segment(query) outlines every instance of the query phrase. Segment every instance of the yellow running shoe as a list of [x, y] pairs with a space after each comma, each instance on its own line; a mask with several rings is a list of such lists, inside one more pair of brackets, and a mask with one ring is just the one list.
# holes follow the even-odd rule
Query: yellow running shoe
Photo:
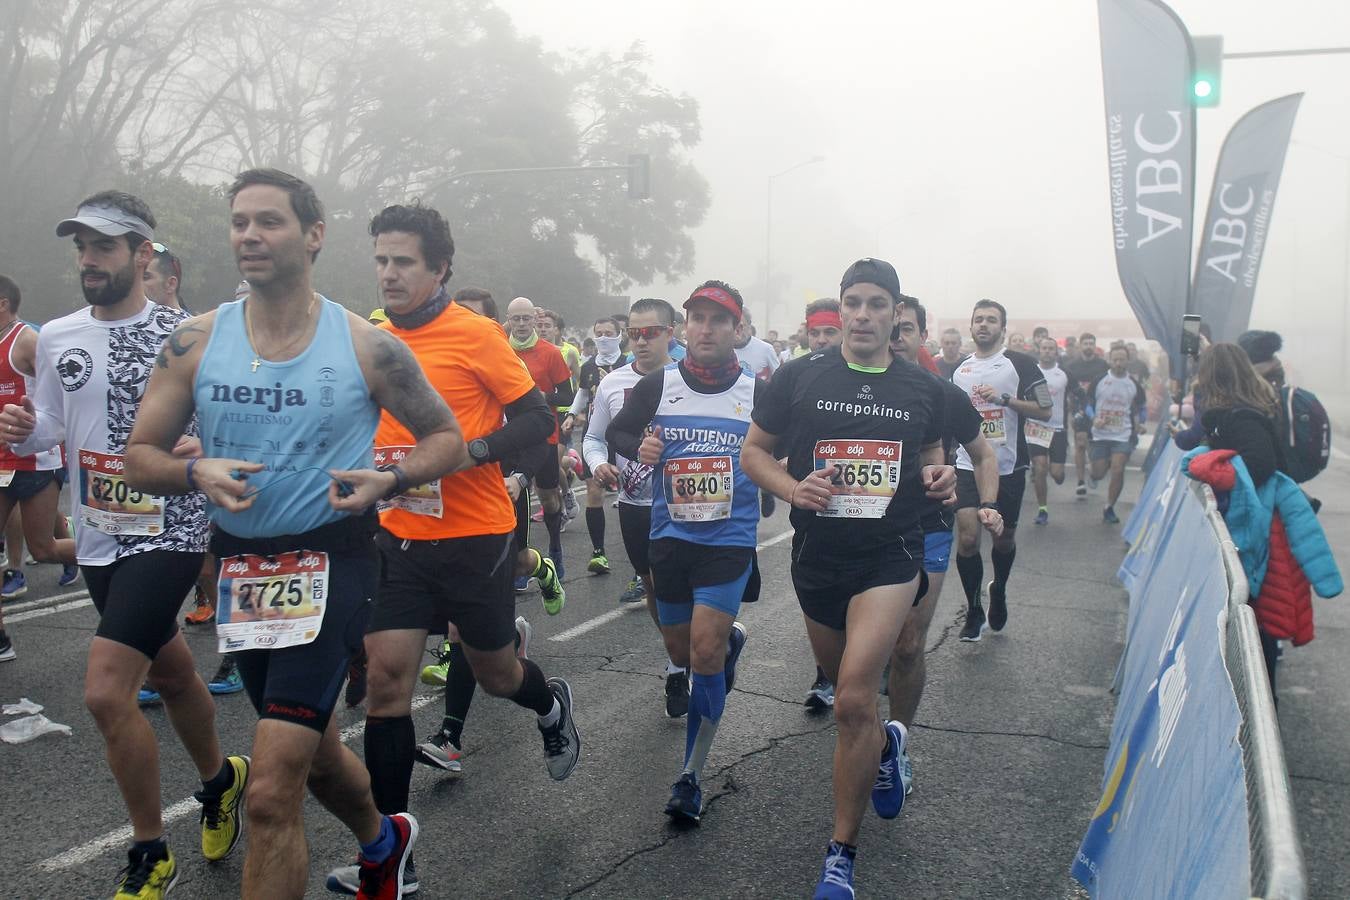
[[566, 594], [558, 574], [554, 561], [548, 557], [539, 554], [539, 562], [533, 575], [538, 581], [545, 610], [548, 615], [555, 616], [561, 612], [566, 600]]
[[215, 797], [199, 791], [193, 796], [203, 804], [201, 816], [202, 834], [202, 854], [209, 861], [219, 861], [229, 856], [241, 838], [243, 830], [243, 820], [242, 813], [249, 774], [250, 760], [248, 756], [229, 756], [227, 760], [234, 772], [234, 782], [221, 796]]
[[114, 900], [158, 900], [165, 897], [176, 883], [178, 875], [173, 855], [170, 850], [164, 859], [152, 861], [132, 848], [129, 852], [129, 865], [118, 874], [121, 880]]
[[451, 642], [447, 640], [442, 640], [437, 650], [427, 651], [437, 660], [437, 664], [425, 666], [421, 671], [420, 678], [422, 683], [435, 686], [443, 686], [447, 683], [450, 665]]

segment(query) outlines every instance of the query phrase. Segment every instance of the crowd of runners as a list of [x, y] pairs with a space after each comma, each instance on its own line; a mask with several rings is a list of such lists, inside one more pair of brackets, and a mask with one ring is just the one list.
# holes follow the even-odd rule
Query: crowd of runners
[[[548, 616], [565, 611], [562, 530], [580, 515], [593, 549], [583, 568], [599, 576], [619, 568], [607, 545], [606, 508], [614, 501], [629, 582], [615, 602], [645, 604], [666, 662], [664, 714], [687, 722], [665, 814], [679, 827], [700, 822], [704, 766], [732, 696], [739, 657], [755, 645], [737, 613], [760, 595], [757, 525], [786, 502], [792, 530], [790, 575], [817, 670], [804, 704], [834, 714], [833, 813], [816, 898], [852, 897], [858, 833], [868, 805], [884, 820], [898, 816], [914, 783], [909, 737], [924, 685], [924, 646], [953, 550], [966, 604], [962, 641], [1007, 627], [1026, 472], [1031, 469], [1040, 527], [1048, 524], [1048, 482], [1064, 483], [1071, 431], [1081, 498], [1096, 480], [1109, 478], [1103, 521], [1110, 522], [1146, 407], [1125, 346], [1099, 355], [1092, 335], [1078, 335], [1071, 350], [1044, 332], [1012, 348], [1005, 306], [987, 298], [972, 305], [968, 331], [928, 339], [928, 312], [885, 260], [860, 259], [845, 268], [837, 296], [808, 304], [799, 335], [779, 347], [757, 338], [742, 294], [722, 280], [705, 280], [677, 304], [651, 297], [597, 319], [579, 344], [565, 339], [562, 317], [522, 297], [503, 303], [481, 287], [448, 291], [455, 244], [440, 212], [419, 204], [388, 206], [368, 224], [382, 308], [368, 319], [315, 291], [313, 272], [324, 243], [325, 209], [309, 184], [279, 170], [244, 171], [227, 191], [230, 242], [243, 281], [235, 300], [194, 316], [176, 298], [183, 262], [155, 238], [156, 216], [140, 198], [114, 190], [89, 196], [55, 233], [72, 240], [86, 307], [35, 329], [19, 320], [20, 286], [0, 276], [0, 519], [17, 507], [33, 558], [64, 565], [64, 584], [82, 576], [100, 617], [88, 654], [85, 695], [134, 832], [116, 897], [162, 898], [179, 873], [164, 827], [157, 739], [139, 704], [160, 701], [201, 779], [201, 854], [219, 861], [244, 843], [243, 897], [303, 897], [310, 864], [302, 812], [307, 791], [352, 832], [354, 861], [333, 859], [329, 890], [387, 900], [417, 892], [418, 823], [408, 804], [414, 762], [458, 773], [469, 705], [477, 686], [533, 714], [549, 778], [566, 780], [583, 758], [572, 687], [530, 658], [531, 623], [516, 615], [516, 593], [536, 581]], [[221, 746], [211, 694], [245, 690], [259, 717], [248, 756]], [[189, 595], [188, 625], [214, 627], [222, 662], [210, 685], [199, 677], [178, 618]], [[419, 741], [411, 709], [417, 680], [445, 687], [445, 715], [437, 731]], [[364, 760], [340, 742], [333, 716], [344, 699], [365, 705]], [[0, 661], [18, 651], [0, 620]], [[68, 485], [73, 539], [57, 499]], [[989, 532], [992, 578], [986, 582], [981, 542]], [[531, 521], [541, 521], [548, 544], [531, 545]]]

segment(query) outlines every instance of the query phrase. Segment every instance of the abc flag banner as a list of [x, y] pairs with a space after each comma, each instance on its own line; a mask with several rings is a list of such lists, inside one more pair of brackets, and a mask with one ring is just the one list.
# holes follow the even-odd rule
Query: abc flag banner
[[1194, 195], [1195, 113], [1188, 96], [1193, 54], [1189, 34], [1170, 8], [1158, 0], [1098, 0], [1107, 136], [1112, 230], [1118, 273], [1125, 294], [1147, 338], [1158, 341], [1170, 357], [1173, 372], [1179, 371], [1181, 316], [1186, 313], [1190, 282]]
[[1248, 327], [1259, 269], [1268, 234], [1271, 215], [1293, 124], [1303, 94], [1298, 93], [1267, 102], [1246, 113], [1229, 132], [1220, 154], [1204, 226], [1194, 282], [1193, 308], [1211, 327], [1213, 340], [1232, 342]]

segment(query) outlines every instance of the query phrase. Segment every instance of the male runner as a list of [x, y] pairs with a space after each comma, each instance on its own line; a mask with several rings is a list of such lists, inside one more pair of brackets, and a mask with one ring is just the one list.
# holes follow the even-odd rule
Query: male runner
[[762, 381], [768, 381], [780, 365], [778, 357], [771, 344], [755, 336], [750, 313], [747, 309], [737, 327], [735, 351], [743, 371]]
[[[899, 280], [892, 265], [881, 260], [863, 259], [848, 267], [840, 283], [844, 344], [788, 362], [768, 385], [743, 448], [742, 460], [751, 479], [789, 503], [794, 530], [792, 575], [815, 658], [836, 687], [835, 715], [838, 728], [833, 771], [834, 805], [833, 829], [815, 898], [851, 897], [857, 836], [870, 789], [874, 808], [885, 819], [898, 815], [905, 799], [898, 758], [904, 749], [905, 727], [898, 722], [880, 723], [876, 707], [877, 683], [911, 608], [921, 597], [921, 535], [919, 515], [923, 493], [950, 494], [952, 475], [942, 459], [943, 396], [935, 377], [892, 355], [889, 340], [899, 320]], [[780, 439], [788, 449], [788, 469], [780, 467], [773, 453]]]
[[674, 785], [664, 812], [677, 822], [698, 823], [702, 812], [701, 774], [735, 680], [735, 667], [746, 640], [745, 627], [735, 620], [749, 579], [756, 542], [757, 523], [755, 489], [741, 466], [740, 450], [749, 427], [758, 381], [743, 373], [734, 351], [736, 327], [745, 306], [737, 290], [717, 280], [701, 284], [686, 301], [688, 346], [686, 359], [643, 376], [606, 430], [607, 444], [618, 455], [654, 468], [649, 559], [661, 631], [670, 661], [692, 670], [683, 771]]
[[[1048, 523], [1048, 475], [1058, 486], [1064, 482], [1067, 455], [1066, 412], [1066, 395], [1070, 386], [1068, 376], [1059, 366], [1058, 346], [1051, 337], [1045, 335], [1038, 338], [1036, 346], [1040, 368], [1050, 393], [1053, 404], [1050, 420], [1043, 422], [1031, 418], [1025, 422], [1024, 430], [1032, 468], [1033, 483], [1039, 509], [1033, 523], [1041, 527]], [[1078, 390], [1075, 383], [1072, 390]]]
[[[620, 338], [617, 321], [611, 317], [601, 317], [592, 325], [592, 335], [596, 343], [596, 356], [582, 364], [578, 378], [578, 389], [569, 411], [560, 424], [562, 432], [570, 435], [578, 423], [582, 426], [583, 441], [594, 400], [600, 380], [625, 364], [620, 348]], [[604, 486], [593, 477], [594, 470], [590, 469], [585, 478], [586, 489], [585, 514], [587, 529], [592, 542], [593, 552], [587, 568], [593, 574], [607, 574], [612, 570], [605, 550]], [[630, 598], [625, 593], [625, 603], [643, 599], [641, 595]]]
[[151, 245], [154, 252], [144, 274], [144, 286], [146, 295], [151, 301], [175, 310], [187, 311], [182, 303], [179, 294], [182, 278], [181, 260], [163, 244], [156, 242]]
[[[1106, 361], [1096, 353], [1096, 336], [1085, 332], [1080, 336], [1076, 345], [1076, 352], [1069, 351], [1070, 361], [1065, 369], [1068, 379], [1078, 387], [1075, 397], [1082, 400], [1091, 384], [1107, 372], [1109, 367]], [[1087, 454], [1091, 438], [1092, 422], [1079, 402], [1074, 408], [1072, 419], [1074, 434], [1076, 473], [1077, 477], [1076, 496], [1081, 498], [1087, 496], [1085, 477]]]
[[[541, 339], [537, 333], [535, 307], [528, 298], [519, 297], [508, 303], [507, 320], [510, 346], [524, 363], [550, 406], [557, 407], [572, 403], [575, 393], [571, 372], [556, 346]], [[549, 554], [560, 578], [564, 577], [561, 537], [563, 518], [560, 487], [561, 469], [556, 451], [559, 440], [556, 424], [546, 440], [553, 452], [532, 475], [542, 508], [542, 518], [549, 536]]]
[[[668, 347], [674, 312], [670, 304], [661, 299], [642, 298], [631, 306], [628, 336], [634, 359], [604, 376], [596, 387], [590, 420], [583, 442], [586, 463], [597, 483], [618, 491], [618, 511], [621, 534], [629, 560], [644, 587], [639, 599], [645, 598], [649, 613], [659, 630], [661, 624], [653, 587], [649, 558], [652, 515], [652, 467], [611, 452], [605, 436], [612, 419], [620, 413], [634, 388], [645, 375], [665, 368], [670, 362]], [[667, 715], [672, 718], [684, 717], [689, 707], [689, 679], [686, 668], [668, 658], [665, 690]]]
[[[571, 372], [572, 385], [575, 391], [582, 361], [579, 349], [565, 340], [563, 333], [565, 323], [561, 315], [552, 310], [536, 307], [536, 328], [541, 338], [555, 345], [560, 351]], [[578, 513], [578, 505], [570, 486], [575, 476], [570, 471], [566, 471], [566, 476], [562, 481], [563, 512], [567, 520], [573, 520]], [[566, 449], [571, 447], [571, 432], [560, 432], [560, 440], [557, 448], [560, 464], [562, 464]], [[564, 416], [570, 411], [571, 403], [553, 409], [559, 426]]]
[[1102, 521], [1116, 525], [1120, 520], [1113, 508], [1122, 491], [1125, 467], [1140, 435], [1144, 432], [1147, 397], [1143, 386], [1128, 373], [1129, 352], [1122, 343], [1111, 346], [1108, 356], [1109, 370], [1093, 381], [1086, 392], [1085, 411], [1091, 418], [1091, 475], [1095, 482], [1103, 479], [1109, 467], [1110, 477]]
[[[360, 844], [360, 897], [393, 900], [402, 892], [405, 867], [417, 837], [417, 823], [410, 815], [381, 816], [372, 798], [369, 777], [359, 758], [340, 741], [332, 714], [352, 654], [360, 645], [379, 577], [373, 504], [469, 464], [455, 417], [429, 384], [405, 343], [312, 290], [312, 267], [325, 238], [324, 209], [310, 185], [282, 171], [264, 169], [241, 172], [229, 189], [231, 246], [251, 293], [177, 327], [160, 352], [128, 452], [128, 480], [136, 489], [172, 495], [200, 489], [208, 498], [222, 580], [217, 626], [220, 647], [237, 652], [239, 672], [258, 714], [247, 813], [252, 833], [244, 866], [242, 894], [244, 898], [303, 897], [309, 865], [303, 818], [304, 786], [352, 831]], [[381, 409], [390, 410], [409, 431], [408, 454], [376, 471], [371, 451]], [[184, 463], [168, 450], [195, 412], [200, 423], [205, 456]]]
[[[910, 734], [926, 680], [925, 654], [927, 633], [936, 609], [948, 569], [953, 538], [954, 510], [939, 500], [924, 497], [921, 520], [924, 537], [924, 569], [928, 579], [928, 589], [906, 620], [892, 654], [886, 682], [890, 717], [902, 723]], [[966, 393], [946, 379], [939, 379], [945, 402], [944, 459], [952, 460], [957, 444], [966, 449], [974, 465], [979, 494], [992, 507], [997, 496], [999, 480], [996, 455], [981, 433], [982, 419]], [[927, 310], [918, 299], [903, 295], [899, 326], [891, 347], [894, 355], [918, 365], [919, 351], [927, 337]], [[980, 524], [995, 537], [1001, 532], [1002, 520], [996, 508], [979, 509]], [[900, 773], [907, 793], [912, 790], [913, 768], [908, 752], [909, 739], [900, 757]]]
[[[241, 834], [240, 803], [249, 775], [248, 757], [223, 757], [217, 737], [214, 706], [176, 622], [178, 609], [199, 571], [207, 531], [202, 494], [193, 491], [178, 497], [153, 496], [123, 476], [133, 422], [144, 409], [143, 396], [160, 344], [186, 316], [147, 301], [141, 277], [150, 257], [156, 219], [142, 199], [110, 190], [83, 200], [75, 217], [58, 224], [57, 236], [73, 235], [86, 308], [48, 323], [36, 340], [33, 393], [0, 412], [0, 432], [15, 454], [25, 455], [66, 442], [76, 537], [74, 550], [100, 619], [87, 659], [85, 701], [104, 739], [108, 762], [131, 817], [133, 842], [116, 897], [160, 898], [177, 880], [177, 867], [163, 828], [158, 742], [152, 728], [136, 705], [137, 691], [146, 681], [161, 694], [170, 720], [202, 779], [202, 851], [208, 860], [225, 859]], [[189, 432], [186, 417], [163, 436], [170, 450]], [[182, 468], [187, 463], [165, 451], [172, 465]], [[181, 451], [194, 451], [196, 442], [187, 440]]]
[[[1005, 307], [987, 298], [976, 303], [971, 317], [971, 335], [976, 352], [962, 362], [952, 377], [953, 383], [967, 393], [982, 418], [982, 432], [997, 454], [999, 478], [998, 500], [994, 505], [1002, 518], [1003, 532], [993, 538], [991, 555], [995, 578], [989, 584], [988, 626], [999, 632], [1007, 622], [1006, 588], [1016, 553], [1015, 534], [1020, 515], [1029, 458], [1022, 425], [1025, 419], [1049, 420], [1054, 403], [1037, 362], [1027, 354], [1002, 349], [1007, 319]], [[978, 512], [991, 507], [979, 492], [970, 455], [963, 446], [957, 453], [957, 568], [968, 600], [966, 619], [959, 637], [963, 641], [979, 641], [985, 627], [986, 615], [980, 600], [984, 565], [980, 554], [981, 528]]]
[[943, 378], [950, 379], [955, 370], [964, 357], [962, 350], [962, 336], [956, 328], [947, 328], [942, 333], [940, 337], [941, 354], [936, 360], [939, 373]]

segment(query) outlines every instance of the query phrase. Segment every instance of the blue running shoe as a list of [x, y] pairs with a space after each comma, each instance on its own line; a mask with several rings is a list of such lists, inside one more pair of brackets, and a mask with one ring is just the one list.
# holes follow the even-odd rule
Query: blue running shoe
[[3, 585], [0, 589], [0, 598], [7, 601], [17, 599], [26, 595], [28, 590], [24, 573], [16, 569], [9, 569], [4, 571], [3, 580]]
[[161, 695], [146, 684], [139, 690], [137, 699], [140, 706], [147, 706], [159, 704], [162, 700]]
[[877, 814], [884, 819], [893, 819], [899, 814], [903, 806], [906, 792], [901, 775], [901, 762], [900, 758], [904, 751], [907, 735], [905, 727], [898, 721], [892, 720], [885, 723], [885, 729], [888, 740], [880, 762], [877, 776], [872, 791], [872, 803]]
[[514, 589], [517, 594], [524, 594], [528, 589], [530, 580], [530, 576], [526, 575], [515, 578], [514, 585]]
[[214, 695], [224, 695], [236, 693], [242, 691], [244, 687], [233, 657], [229, 655], [225, 655], [216, 673], [207, 684], [209, 692]]
[[672, 787], [671, 796], [664, 811], [675, 823], [684, 822], [698, 824], [701, 818], [702, 802], [701, 790], [693, 773], [685, 772]]
[[57, 582], [59, 586], [68, 586], [74, 583], [81, 575], [78, 565], [63, 565], [62, 569], [62, 573]]
[[852, 900], [855, 896], [853, 885], [853, 873], [856, 853], [844, 845], [831, 841], [820, 879], [812, 900]]
[[746, 641], [747, 635], [745, 626], [738, 621], [733, 623], [728, 642], [728, 649], [724, 669], [724, 673], [727, 693], [729, 694], [733, 687], [735, 679], [735, 668]]

